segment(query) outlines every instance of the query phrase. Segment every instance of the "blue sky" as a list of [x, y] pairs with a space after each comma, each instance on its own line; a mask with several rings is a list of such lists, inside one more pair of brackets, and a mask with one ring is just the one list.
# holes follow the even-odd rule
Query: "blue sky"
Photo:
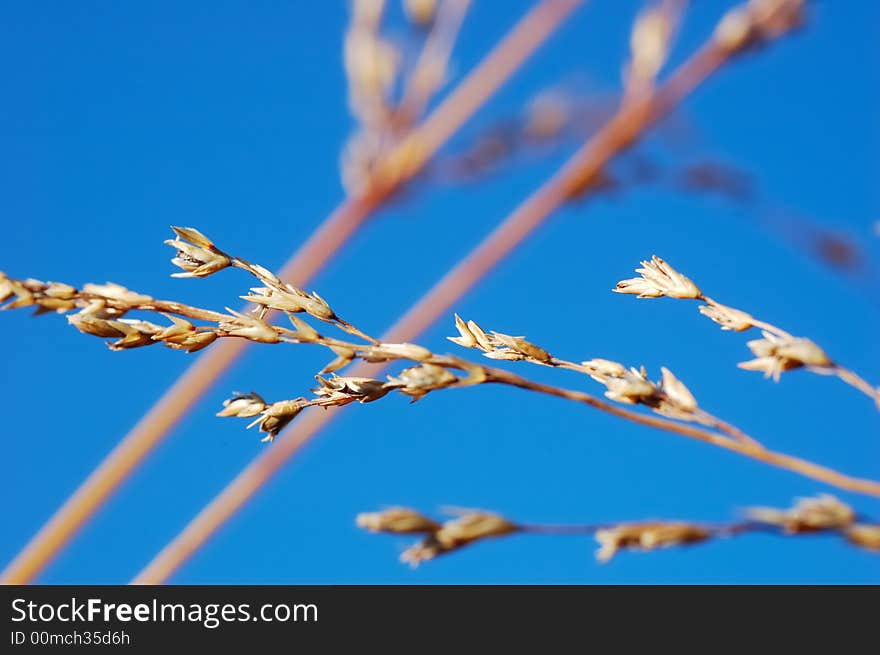
[[[876, 265], [878, 204], [876, 37], [875, 3], [819, 3], [807, 29], [766, 52], [741, 60], [698, 90], [678, 115], [690, 134], [686, 146], [652, 138], [646, 150], [671, 165], [710, 156], [753, 174], [762, 202], [749, 207], [652, 186], [566, 207], [455, 306], [457, 312], [501, 333], [523, 334], [569, 359], [605, 358], [677, 372], [708, 410], [730, 420], [772, 446], [860, 476], [880, 478], [880, 418], [868, 400], [835, 380], [793, 371], [776, 384], [734, 366], [747, 357], [746, 336], [721, 332], [685, 301], [638, 301], [609, 292], [641, 260], [656, 252], [696, 280], [708, 294], [823, 344], [832, 357], [879, 382], [877, 289], [826, 267], [761, 222], [768, 214], [793, 213], [858, 242]], [[347, 14], [343, 2], [84, 3], [7, 3], [0, 18], [0, 58], [5, 84], [0, 157], [0, 269], [11, 275], [75, 283], [111, 280], [153, 295], [218, 308], [232, 304], [251, 282], [235, 271], [201, 281], [170, 279], [169, 224], [194, 225], [248, 259], [278, 267], [342, 198], [337, 155], [352, 126], [345, 104], [340, 45]], [[880, 559], [828, 537], [789, 540], [758, 536], [654, 553], [626, 553], [605, 567], [594, 562], [592, 540], [576, 537], [518, 537], [475, 546], [412, 571], [396, 560], [410, 540], [364, 534], [353, 525], [356, 513], [400, 503], [431, 512], [444, 505], [483, 507], [529, 522], [600, 522], [657, 517], [714, 521], [730, 518], [739, 506], [785, 504], [830, 488], [703, 445], [624, 422], [573, 404], [497, 387], [438, 393], [410, 406], [403, 397], [348, 409], [276, 477], [172, 579], [178, 583], [880, 583]], [[0, 392], [4, 396], [1, 560], [8, 561], [193, 358], [156, 348], [114, 354], [52, 315], [34, 318], [22, 311], [0, 315], [5, 350]], [[254, 389], [275, 400], [305, 393], [327, 355], [304, 347], [253, 347], [39, 579], [47, 583], [125, 583], [238, 471], [265, 447], [241, 422], [213, 417], [229, 391]], [[379, 333], [562, 163], [573, 143], [540, 158], [519, 163], [476, 185], [423, 185], [378, 213], [310, 285], [366, 331]], [[564, 80], [577, 80], [588, 91], [614, 92], [637, 3], [598, 0], [581, 9], [465, 129], [452, 147], [462, 147], [499, 117], [514, 115], [535, 92]], [[453, 57], [456, 72], [469, 70], [531, 3], [474, 2]], [[729, 3], [699, 1], [689, 12], [672, 59], [679, 62], [707, 33]], [[600, 390], [578, 376], [511, 365], [535, 379]], [[438, 351], [453, 351], [451, 317], [420, 340]], [[880, 501], [839, 493], [864, 513], [880, 516]], [[406, 39], [405, 27], [396, 22], [390, 32]]]

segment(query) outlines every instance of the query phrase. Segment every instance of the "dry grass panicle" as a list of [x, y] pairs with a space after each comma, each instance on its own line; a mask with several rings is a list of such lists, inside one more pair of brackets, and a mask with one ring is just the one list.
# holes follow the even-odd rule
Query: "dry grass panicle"
[[[599, 357], [566, 359], [522, 336], [491, 330], [455, 315], [456, 334], [448, 340], [481, 356], [478, 362], [433, 350], [401, 338], [375, 338], [342, 317], [323, 297], [217, 246], [209, 237], [193, 227], [173, 227], [175, 277], [203, 278], [231, 268], [245, 272], [258, 282], [240, 297], [253, 305], [246, 311], [219, 311], [151, 297], [112, 283], [74, 287], [65, 283], [12, 279], [0, 273], [0, 300], [6, 309], [34, 307], [36, 313], [62, 312], [79, 331], [104, 339], [113, 351], [159, 345], [192, 353], [223, 340], [278, 345], [309, 345], [327, 350], [334, 357], [316, 376], [311, 394], [269, 402], [256, 392], [233, 394], [216, 415], [245, 418], [271, 442], [302, 414], [355, 403], [366, 404], [401, 394], [414, 402], [436, 392], [489, 384], [503, 385], [586, 405], [625, 420], [707, 443], [842, 489], [880, 497], [880, 482], [852, 477], [802, 459], [774, 451], [739, 428], [704, 409], [712, 402], [691, 390], [669, 367], [660, 367], [659, 379], [643, 368]], [[466, 0], [404, 0], [405, 13], [423, 49], [410, 67], [400, 47], [383, 30], [384, 0], [356, 0], [344, 41], [344, 61], [350, 110], [357, 126], [342, 154], [341, 173], [348, 193], [365, 201], [364, 215], [415, 175], [449, 135], [505, 77], [510, 57], [500, 56], [468, 90], [477, 100], [452, 95], [450, 114], [422, 123], [427, 107], [445, 83], [458, 30], [470, 3]], [[587, 192], [600, 192], [614, 181], [607, 165], [713, 72], [743, 53], [773, 41], [803, 24], [804, 2], [797, 0], [748, 0], [726, 14], [704, 46], [664, 81], [658, 81], [672, 47], [684, 4], [676, 0], [649, 2], [633, 26], [620, 106], [562, 170], [511, 216], [511, 221], [475, 252], [479, 259], [495, 262], [510, 248], [507, 230], [525, 234], [555, 209]], [[517, 522], [490, 511], [460, 510], [454, 518], [440, 522], [404, 506], [358, 515], [357, 525], [371, 532], [423, 535], [401, 558], [412, 566], [481, 541], [519, 534], [592, 534], [600, 545], [597, 556], [603, 563], [622, 550], [654, 550], [762, 531], [786, 537], [818, 532], [843, 535], [851, 545], [880, 551], [880, 528], [834, 497], [826, 495], [799, 501], [790, 510], [752, 508], [745, 522], [718, 524], [653, 520], [597, 525], [552, 526]], [[618, 282], [615, 292], [643, 297], [700, 300], [699, 311], [727, 331], [743, 332], [757, 328], [763, 335], [747, 344], [755, 358], [739, 365], [776, 379], [797, 368], [837, 377], [880, 403], [880, 390], [832, 360], [819, 345], [709, 298], [695, 282], [655, 255], [636, 270], [640, 276]], [[568, 102], [546, 96], [531, 105], [519, 138], [543, 143], [566, 131], [578, 114]], [[602, 395], [535, 382], [508, 370], [485, 365], [486, 358], [501, 364], [528, 364], [577, 372], [581, 383], [599, 383]], [[576, 2], [561, 0], [538, 7], [544, 30], [552, 29]], [[400, 366], [383, 380], [344, 370], [358, 362]], [[524, 31], [513, 36], [520, 59], [542, 39]], [[290, 326], [273, 324], [269, 317], [276, 312], [287, 316]]]

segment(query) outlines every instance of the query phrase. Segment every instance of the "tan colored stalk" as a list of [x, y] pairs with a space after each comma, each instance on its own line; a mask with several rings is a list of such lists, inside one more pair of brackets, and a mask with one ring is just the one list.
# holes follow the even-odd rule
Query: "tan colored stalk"
[[798, 499], [792, 508], [785, 510], [758, 507], [747, 510], [748, 520], [723, 523], [702, 523], [653, 519], [631, 522], [562, 525], [530, 524], [514, 521], [495, 513], [478, 510], [450, 509], [445, 512], [456, 517], [442, 522], [405, 507], [394, 507], [382, 511], [358, 514], [356, 521], [358, 526], [370, 532], [400, 535], [422, 535], [422, 540], [406, 550], [399, 559], [413, 566], [478, 542], [517, 535], [557, 536], [562, 535], [593, 535], [600, 546], [595, 556], [600, 563], [606, 563], [622, 550], [651, 551], [662, 548], [686, 546], [722, 538], [736, 537], [757, 532], [784, 537], [793, 537], [820, 534], [832, 534], [842, 537], [852, 546], [880, 553], [880, 524], [872, 523], [835, 497], [827, 495]]
[[774, 325], [758, 319], [742, 310], [724, 305], [704, 294], [693, 281], [676, 270], [663, 259], [654, 255], [651, 260], [641, 262], [642, 268], [636, 269], [640, 277], [620, 281], [613, 291], [645, 298], [668, 297], [695, 300], [704, 302], [699, 311], [726, 330], [741, 332], [756, 328], [762, 331], [763, 338], [748, 342], [748, 346], [756, 358], [738, 365], [742, 369], [759, 371], [777, 381], [785, 371], [803, 368], [818, 374], [835, 376], [869, 397], [880, 407], [880, 388], [875, 388], [857, 374], [835, 362], [815, 343], [805, 337], [797, 337]]
[[[368, 217], [398, 186], [417, 173], [427, 161], [500, 87], [572, 12], [581, 0], [540, 0], [411, 135], [391, 155], [376, 183], [359, 196], [346, 199], [319, 227], [278, 273], [282, 278], [302, 284], [308, 280], [329, 260]], [[0, 584], [23, 584], [32, 580], [56, 555], [123, 482], [177, 424], [193, 404], [198, 401], [240, 354], [246, 341], [229, 339], [217, 344], [185, 371], [55, 513], [0, 575]]]
[[[627, 104], [545, 184], [530, 196], [494, 231], [446, 275], [381, 338], [387, 342], [405, 342], [415, 339], [495, 265], [575, 193], [588, 189], [612, 157], [629, 147], [640, 134], [668, 112], [704, 80], [749, 44], [777, 37], [786, 30], [769, 31], [765, 22], [779, 16], [757, 18], [750, 15], [747, 8], [739, 7], [725, 17], [708, 43], [686, 61], [659, 90], [652, 91]], [[336, 408], [320, 412], [309, 410], [269, 448], [247, 466], [184, 527], [131, 582], [137, 584], [159, 584], [165, 582], [303, 446], [335, 416]], [[363, 375], [377, 371], [374, 365], [358, 365], [349, 375]]]
[[[159, 301], [116, 285], [86, 285], [81, 291], [67, 284], [1, 278], [3, 295], [16, 298], [8, 307], [29, 307], [62, 312], [81, 309], [68, 320], [82, 332], [116, 340], [108, 343], [115, 351], [161, 344], [177, 349], [193, 350], [209, 346], [218, 338], [231, 337], [266, 343], [315, 344], [329, 349], [339, 356], [323, 372], [333, 372], [358, 359], [368, 362], [408, 361], [418, 364], [386, 382], [352, 375], [322, 379], [314, 399], [300, 398], [269, 403], [254, 394], [229, 400], [221, 415], [255, 417], [269, 442], [308, 406], [335, 407], [354, 402], [373, 402], [396, 390], [417, 398], [436, 390], [489, 383], [498, 383], [579, 402], [630, 421], [696, 439], [852, 491], [880, 496], [880, 483], [848, 476], [805, 460], [772, 451], [733, 426], [702, 410], [688, 388], [665, 367], [661, 383], [650, 382], [644, 370], [629, 369], [611, 360], [595, 359], [578, 364], [552, 356], [548, 351], [522, 338], [494, 332], [488, 334], [473, 321], [466, 322], [455, 316], [459, 336], [449, 339], [458, 344], [482, 352], [486, 358], [528, 362], [580, 371], [607, 387], [606, 396], [619, 403], [647, 406], [665, 418], [644, 415], [581, 392], [538, 383], [506, 371], [477, 364], [455, 356], [438, 355], [419, 345], [376, 340], [342, 319], [322, 297], [285, 283], [265, 268], [224, 252], [195, 228], [173, 228], [178, 238], [165, 242], [179, 250], [173, 261], [186, 271], [177, 275], [203, 277], [229, 267], [244, 269], [266, 286], [252, 289], [246, 297], [260, 307], [256, 314], [220, 313], [175, 302]], [[684, 298], [702, 296], [694, 283], [657, 258], [643, 272], [643, 278], [622, 283], [621, 290]], [[171, 326], [124, 318], [129, 311], [169, 312], [217, 324], [200, 327], [174, 318]], [[364, 344], [325, 336], [295, 314], [304, 314], [364, 339]], [[271, 309], [287, 313], [295, 329], [271, 325], [262, 320]], [[722, 434], [684, 423], [694, 423], [720, 430]], [[465, 372], [467, 377], [459, 377], [451, 371]]]

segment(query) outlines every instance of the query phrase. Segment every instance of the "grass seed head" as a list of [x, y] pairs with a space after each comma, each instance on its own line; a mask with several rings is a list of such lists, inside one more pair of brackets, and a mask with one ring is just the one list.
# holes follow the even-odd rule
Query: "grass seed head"
[[738, 367], [747, 370], [760, 371], [777, 381], [783, 372], [805, 366], [828, 367], [834, 364], [817, 344], [806, 338], [778, 336], [766, 331], [762, 331], [763, 338], [750, 341], [746, 344], [757, 358], [746, 362], [739, 363]]
[[655, 384], [646, 379], [646, 375], [634, 370], [629, 370], [619, 377], [593, 377], [606, 386], [605, 396], [615, 401], [627, 404], [634, 404], [645, 403], [658, 396], [658, 390]]
[[355, 401], [362, 403], [368, 403], [380, 399], [389, 393], [393, 388], [381, 380], [365, 377], [339, 376], [333, 374], [328, 378], [315, 376], [320, 386], [312, 390], [321, 400], [320, 404], [324, 406], [340, 406]]
[[654, 255], [651, 260], [641, 262], [642, 267], [635, 270], [641, 277], [619, 281], [614, 291], [618, 293], [633, 294], [640, 298], [656, 298], [665, 296], [674, 298], [691, 299], [702, 298], [702, 292], [690, 279], [678, 272], [658, 256]]
[[722, 305], [717, 303], [702, 305], [699, 308], [700, 313], [706, 316], [716, 323], [720, 325], [722, 330], [744, 331], [753, 327], [753, 317], [745, 312], [737, 309]]
[[431, 534], [440, 529], [440, 524], [416, 511], [405, 507], [392, 507], [379, 512], [361, 513], [356, 516], [356, 525], [371, 532], [384, 532], [398, 534], [427, 533]]
[[227, 335], [241, 337], [253, 341], [265, 343], [276, 343], [280, 340], [277, 332], [266, 322], [254, 316], [240, 313], [229, 308], [225, 308], [231, 314], [218, 324], [219, 330]]
[[184, 270], [184, 272], [172, 274], [172, 277], [205, 277], [230, 266], [232, 262], [231, 258], [216, 248], [210, 240], [195, 228], [179, 227], [172, 226], [172, 230], [177, 234], [176, 238], [172, 240], [166, 240], [164, 243], [175, 248], [177, 252], [172, 260], [173, 264]]
[[622, 364], [609, 360], [599, 358], [595, 358], [581, 363], [590, 373], [596, 380], [601, 382], [603, 377], [621, 377], [627, 374], [627, 368]]
[[117, 321], [104, 319], [85, 312], [78, 312], [67, 317], [68, 322], [83, 333], [105, 338], [117, 338], [124, 337], [125, 333], [124, 329]]
[[452, 386], [458, 382], [458, 378], [452, 373], [441, 366], [427, 363], [405, 369], [396, 377], [389, 376], [389, 382], [385, 385], [389, 388], [397, 388], [403, 393], [412, 397], [414, 401], [419, 399], [431, 391], [447, 388]]
[[763, 507], [749, 508], [746, 513], [751, 520], [780, 527], [787, 533], [797, 533], [846, 528], [855, 522], [856, 514], [852, 508], [835, 497], [828, 494], [822, 494], [815, 497], [799, 499], [793, 507], [787, 510]]
[[282, 430], [306, 408], [312, 403], [304, 397], [276, 402], [265, 407], [256, 420], [249, 424], [248, 428], [260, 424], [260, 431], [268, 434], [261, 440], [264, 442], [272, 442]]
[[124, 333], [123, 337], [112, 343], [108, 343], [108, 346], [112, 351], [135, 348], [157, 344], [153, 337], [162, 331], [162, 327], [147, 321], [131, 319], [119, 319], [118, 321], [114, 321]]
[[388, 343], [381, 343], [370, 348], [365, 351], [365, 360], [372, 362], [381, 362], [399, 359], [408, 359], [414, 361], [426, 361], [433, 357], [433, 353], [428, 349], [418, 345], [409, 343], [392, 344]]
[[661, 389], [666, 399], [677, 409], [686, 413], [696, 410], [698, 406], [697, 401], [687, 387], [665, 367], [661, 367], [662, 375]]
[[255, 416], [262, 413], [266, 409], [267, 405], [265, 401], [260, 395], [255, 392], [251, 392], [247, 394], [236, 392], [234, 396], [222, 402], [224, 409], [215, 414], [220, 417], [241, 417], [246, 418]]
[[880, 553], [880, 525], [876, 524], [857, 524], [850, 527], [845, 531], [845, 535], [849, 542], [868, 550]]
[[598, 560], [603, 563], [610, 561], [616, 553], [623, 549], [650, 550], [679, 545], [696, 543], [708, 539], [711, 535], [710, 531], [698, 525], [681, 522], [647, 522], [643, 523], [622, 524], [611, 528], [597, 530], [595, 536], [600, 546], [596, 555]]

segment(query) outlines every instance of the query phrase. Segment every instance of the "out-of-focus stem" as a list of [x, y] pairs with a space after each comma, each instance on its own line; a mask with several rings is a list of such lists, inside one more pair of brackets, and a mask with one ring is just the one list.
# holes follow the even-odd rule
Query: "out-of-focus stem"
[[[405, 181], [415, 175], [433, 154], [473, 115], [572, 12], [581, 0], [541, 0], [504, 38], [391, 156], [387, 165], [379, 166], [378, 179], [361, 196], [348, 198], [329, 216], [279, 272], [279, 277], [302, 286], [327, 262], [380, 204]], [[209, 350], [182, 374], [147, 413], [64, 503], [0, 575], [0, 584], [23, 584], [29, 582], [49, 563], [80, 528], [104, 503], [147, 455], [163, 440], [189, 409], [232, 364], [246, 345], [245, 340], [225, 340]]]
[[[384, 342], [404, 342], [414, 340], [504, 257], [518, 245], [576, 192], [592, 181], [612, 157], [629, 147], [642, 132], [667, 113], [682, 99], [734, 54], [710, 41], [683, 64], [655, 93], [627, 104], [547, 182], [532, 194], [498, 227], [445, 276], [380, 339]], [[259, 455], [214, 498], [199, 513], [133, 580], [133, 584], [159, 584], [165, 581], [266, 483], [268, 479], [337, 414], [337, 409], [322, 411], [310, 409], [279, 437], [272, 446]], [[355, 366], [349, 374], [356, 376], [374, 374], [376, 366]], [[730, 449], [748, 447], [723, 437], [717, 437]]]

